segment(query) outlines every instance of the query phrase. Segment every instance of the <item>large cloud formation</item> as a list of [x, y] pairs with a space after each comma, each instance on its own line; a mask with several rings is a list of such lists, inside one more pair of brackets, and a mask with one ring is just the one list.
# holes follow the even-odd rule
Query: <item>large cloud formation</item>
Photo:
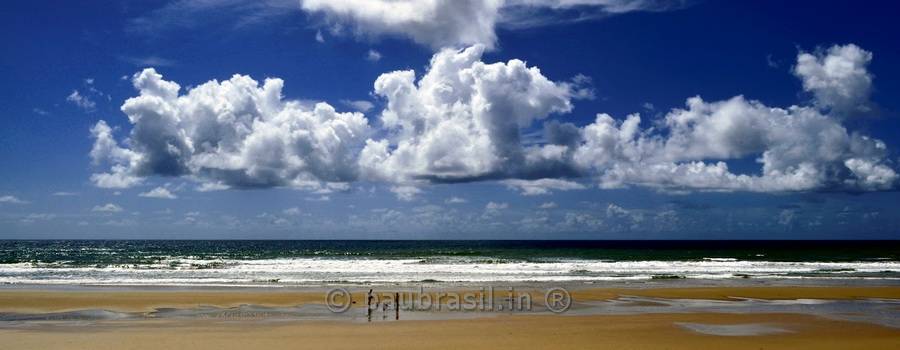
[[[615, 187], [632, 184], [673, 189], [733, 190], [767, 192], [777, 191], [834, 190], [886, 190], [894, 187], [898, 176], [887, 156], [887, 147], [882, 141], [849, 131], [841, 123], [843, 118], [867, 111], [873, 76], [866, 70], [873, 54], [853, 45], [830, 47], [825, 54], [799, 53], [794, 73], [803, 80], [804, 89], [814, 94], [813, 106], [772, 107], [738, 96], [724, 101], [708, 102], [699, 97], [688, 98], [685, 109], [675, 109], [666, 115], [660, 130], [640, 130], [640, 115], [632, 115], [620, 123], [605, 114], [598, 115], [596, 121], [582, 130], [583, 142], [575, 148], [573, 159], [580, 167], [594, 172], [599, 176], [601, 187]], [[753, 156], [762, 166], [761, 174], [751, 175], [730, 173], [726, 160], [740, 159]]]
[[338, 113], [331, 105], [320, 103], [311, 108], [304, 107], [300, 102], [283, 100], [281, 93], [283, 81], [279, 79], [268, 79], [261, 85], [250, 77], [237, 75], [224, 82], [211, 81], [191, 89], [184, 95], [179, 95], [179, 84], [164, 80], [152, 67], [133, 75], [132, 82], [141, 95], [126, 100], [121, 108], [133, 126], [124, 149], [113, 137], [112, 130], [105, 121], [98, 122], [91, 131], [96, 140], [91, 155], [95, 163], [110, 163], [110, 171], [93, 175], [92, 179], [99, 187], [116, 188], [128, 187], [138, 183], [141, 178], [152, 175], [194, 177], [208, 184], [206, 188], [225, 187], [262, 187], [283, 186], [319, 188], [324, 183], [353, 181], [357, 178], [354, 164], [358, 146], [368, 136], [369, 128], [366, 118], [361, 113]]
[[571, 99], [579, 94], [578, 87], [567, 83], [555, 83], [544, 77], [536, 67], [527, 67], [523, 61], [513, 60], [506, 63], [486, 64], [480, 61], [484, 47], [477, 45], [461, 51], [444, 50], [434, 55], [428, 72], [417, 81], [413, 71], [400, 71], [383, 74], [375, 81], [375, 93], [388, 101], [387, 107], [381, 114], [382, 125], [394, 134], [394, 139], [368, 140], [359, 161], [364, 174], [371, 178], [390, 181], [400, 181], [419, 178], [435, 181], [468, 181], [484, 178], [522, 177], [531, 167], [532, 159], [522, 144], [520, 130], [553, 113], [566, 113], [572, 109]]
[[685, 2], [676, 0], [301, 0], [301, 8], [308, 13], [322, 15], [334, 32], [349, 26], [356, 35], [366, 37], [389, 35], [409, 38], [417, 43], [438, 49], [450, 46], [466, 46], [478, 44], [493, 48], [497, 40], [495, 29], [499, 25], [514, 27], [533, 26], [550, 20], [559, 21], [558, 16], [570, 11], [578, 12], [572, 18], [585, 19], [600, 15], [638, 11], [657, 11], [683, 6]]
[[[418, 77], [413, 70], [384, 73], [374, 83], [374, 92], [386, 101], [375, 133], [361, 113], [340, 113], [324, 102], [311, 107], [281, 97], [282, 80], [268, 79], [261, 85], [249, 77], [237, 75], [224, 82], [210, 81], [179, 95], [179, 85], [164, 80], [154, 69], [146, 69], [132, 78], [141, 95], [127, 100], [121, 108], [133, 126], [124, 144], [117, 142], [107, 122], [100, 121], [91, 129], [96, 140], [91, 155], [95, 162], [109, 167], [91, 178], [99, 187], [131, 187], [147, 176], [181, 176], [200, 182], [205, 189], [285, 186], [325, 191], [346, 188], [348, 182], [362, 180], [389, 183], [400, 198], [411, 199], [424, 183], [495, 180], [528, 196], [584, 188], [578, 178], [592, 178], [603, 188], [642, 186], [668, 191], [702, 190], [771, 192], [824, 190], [869, 191], [894, 189], [899, 178], [884, 142], [847, 129], [842, 123], [869, 104], [872, 76], [866, 68], [873, 55], [853, 45], [837, 46], [816, 54], [800, 52], [794, 72], [813, 96], [812, 104], [779, 108], [738, 96], [720, 101], [706, 101], [699, 97], [688, 98], [685, 107], [672, 110], [651, 124], [635, 113], [620, 121], [602, 112], [588, 125], [580, 126], [552, 118], [571, 112], [573, 100], [589, 95], [576, 78], [571, 82], [553, 81], [521, 60], [486, 64], [480, 60], [485, 47], [478, 45], [462, 50], [443, 49], [434, 55], [426, 72]], [[759, 172], [734, 173], [728, 162], [755, 160], [760, 166]], [[522, 130], [541, 124], [542, 142], [525, 142]]]
[[[574, 152], [573, 159], [579, 166], [596, 171], [602, 187], [611, 188], [630, 184], [672, 189], [733, 190], [766, 192], [829, 189], [866, 190], [890, 189], [896, 181], [898, 175], [887, 164], [885, 143], [847, 130], [838, 120], [809, 107], [792, 106], [786, 109], [771, 107], [737, 96], [725, 101], [707, 102], [698, 97], [688, 99], [686, 109], [675, 109], [665, 116], [662, 135], [639, 129], [640, 117], [633, 114], [621, 123], [604, 114], [599, 115], [594, 123], [585, 127], [582, 133], [584, 140]], [[753, 156], [763, 167], [760, 175], [737, 174], [730, 172], [726, 160], [736, 160]]]

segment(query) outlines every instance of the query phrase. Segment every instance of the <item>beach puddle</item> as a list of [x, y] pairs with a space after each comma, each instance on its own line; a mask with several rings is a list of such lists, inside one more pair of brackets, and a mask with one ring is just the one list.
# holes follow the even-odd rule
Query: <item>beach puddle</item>
[[697, 333], [720, 336], [757, 336], [779, 334], [792, 333], [791, 330], [771, 324], [752, 323], [740, 324], [730, 324], [726, 325], [718, 324], [711, 324], [676, 322], [674, 324], [684, 329]]

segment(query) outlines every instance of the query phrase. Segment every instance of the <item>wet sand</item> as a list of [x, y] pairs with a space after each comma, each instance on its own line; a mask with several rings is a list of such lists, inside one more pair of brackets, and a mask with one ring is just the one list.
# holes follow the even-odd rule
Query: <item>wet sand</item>
[[624, 295], [659, 298], [682, 299], [699, 299], [726, 300], [740, 298], [767, 299], [771, 300], [784, 299], [819, 299], [840, 300], [872, 298], [900, 299], [900, 286], [847, 287], [841, 286], [773, 286], [771, 287], [709, 287], [649, 288], [599, 288], [572, 290], [572, 297], [576, 300], [607, 300], [616, 298]]
[[21, 312], [25, 313], [73, 311], [87, 309], [100, 309], [124, 312], [146, 312], [161, 308], [195, 308], [200, 306], [233, 307], [245, 304], [268, 306], [291, 306], [308, 303], [323, 303], [325, 292], [299, 291], [277, 291], [264, 289], [244, 290], [114, 290], [107, 291], [89, 290], [0, 290], [0, 312]]
[[[325, 297], [325, 289], [317, 290], [301, 289], [291, 290], [262, 288], [244, 289], [218, 289], [214, 290], [198, 289], [152, 290], [146, 289], [110, 290], [102, 289], [81, 290], [23, 289], [0, 289], [0, 312], [21, 312], [25, 313], [70, 311], [89, 309], [98, 309], [127, 312], [146, 312], [161, 308], [193, 308], [201, 306], [211, 306], [225, 308], [247, 304], [276, 307], [283, 306], [293, 306], [311, 303], [322, 304]], [[708, 287], [648, 288], [644, 287], [628, 288], [569, 288], [574, 301], [593, 301], [614, 299], [623, 296], [635, 296], [655, 298], [727, 300], [737, 298], [772, 299], [819, 299], [840, 300], [872, 298], [900, 299], [900, 286], [843, 287], [839, 286], [772, 286], [768, 287]], [[365, 300], [364, 287], [350, 288], [354, 300]], [[544, 297], [540, 292], [530, 291], [535, 301]], [[373, 287], [378, 291], [393, 291], [392, 287]], [[498, 289], [496, 296], [502, 296], [502, 290]], [[466, 291], [466, 289], [451, 289], [446, 290]], [[529, 291], [526, 287], [518, 289], [524, 291]]]
[[[313, 320], [201, 318], [174, 318], [85, 321], [73, 320], [62, 321], [8, 322], [0, 328], [0, 349], [301, 349], [305, 348], [368, 349], [581, 349], [590, 348], [631, 349], [689, 349], [712, 348], [745, 349], [895, 349], [900, 342], [900, 329], [870, 322], [857, 322], [805, 314], [763, 311], [754, 313], [695, 312], [675, 313], [603, 314], [493, 314], [462, 319], [434, 319], [371, 323], [331, 319]], [[232, 308], [247, 305], [266, 307], [293, 307], [304, 305], [322, 308], [324, 290], [243, 289], [191, 290], [99, 289], [0, 289], [0, 313], [23, 313], [34, 314], [82, 310], [103, 310], [140, 313], [169, 308], [189, 309], [209, 307]], [[743, 298], [779, 300], [808, 299], [846, 300], [900, 299], [900, 286], [847, 287], [833, 286], [817, 287], [775, 286], [771, 287], [579, 288], [571, 290], [575, 303], [589, 303], [635, 297], [665, 299], [739, 300]], [[355, 300], [362, 300], [361, 288], [353, 290]], [[638, 301], [651, 307], [653, 302]]]

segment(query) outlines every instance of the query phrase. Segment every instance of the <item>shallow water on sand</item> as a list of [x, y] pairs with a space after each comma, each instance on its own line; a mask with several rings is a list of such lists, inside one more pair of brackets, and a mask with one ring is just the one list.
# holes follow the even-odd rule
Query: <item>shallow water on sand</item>
[[[680, 313], [769, 314], [773, 313], [811, 315], [837, 320], [869, 323], [894, 328], [900, 328], [900, 299], [886, 299], [823, 300], [817, 299], [769, 300], [747, 298], [730, 300], [684, 299], [653, 298], [624, 296], [606, 301], [575, 302], [567, 312], [560, 314], [549, 312], [538, 300], [532, 310], [506, 311], [448, 311], [445, 306], [442, 311], [401, 309], [398, 320], [434, 320], [469, 319], [510, 315], [559, 315], [564, 316], [665, 314]], [[149, 312], [120, 312], [98, 309], [93, 309], [46, 313], [0, 313], [0, 328], [10, 328], [102, 324], [114, 321], [121, 325], [123, 321], [167, 320], [227, 322], [283, 322], [321, 320], [359, 322], [386, 322], [395, 321], [395, 312], [392, 308], [375, 309], [369, 317], [364, 307], [354, 307], [343, 313], [332, 313], [324, 304], [306, 304], [292, 307], [273, 307], [254, 305], [242, 305], [235, 307], [160, 308]], [[773, 325], [746, 325], [730, 327], [721, 327], [713, 325], [686, 324], [678, 326], [702, 333], [729, 335], [743, 335], [747, 333], [767, 334], [780, 331]], [[504, 303], [503, 299], [497, 298], [495, 304]]]

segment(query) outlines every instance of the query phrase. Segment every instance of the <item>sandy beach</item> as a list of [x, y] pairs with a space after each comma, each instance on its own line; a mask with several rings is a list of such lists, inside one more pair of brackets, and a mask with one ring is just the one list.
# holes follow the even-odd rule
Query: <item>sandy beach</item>
[[[575, 311], [562, 314], [475, 314], [465, 319], [439, 318], [368, 323], [351, 320], [332, 319], [308, 320], [201, 317], [145, 319], [63, 320], [46, 319], [33, 322], [6, 322], [0, 329], [0, 342], [4, 349], [248, 349], [328, 348], [345, 349], [512, 349], [535, 348], [558, 349], [608, 348], [617, 349], [687, 349], [710, 348], [751, 349], [892, 349], [900, 340], [900, 329], [870, 322], [858, 322], [790, 312], [694, 312], [614, 314], [587, 314]], [[0, 289], [0, 314], [47, 314], [57, 312], [88, 310], [145, 313], [160, 309], [233, 308], [249, 305], [272, 308], [321, 305], [325, 296], [323, 291], [247, 290], [106, 290], [102, 289], [60, 290]], [[571, 292], [576, 303], [608, 302], [636, 297], [658, 300], [682, 300], [738, 302], [747, 298], [769, 300], [832, 300], [855, 301], [900, 299], [900, 287], [888, 286], [864, 287], [776, 287], [582, 288]]]

